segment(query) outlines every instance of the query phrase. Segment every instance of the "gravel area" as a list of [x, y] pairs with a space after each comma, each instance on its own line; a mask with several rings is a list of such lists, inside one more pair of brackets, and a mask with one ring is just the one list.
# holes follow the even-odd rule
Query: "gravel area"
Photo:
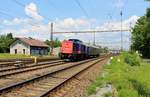
[[90, 97], [104, 97], [105, 94], [109, 93], [113, 93], [113, 89], [112, 85], [109, 85], [109, 84], [105, 86], [100, 88], [98, 86], [97, 89], [97, 93], [89, 96]]
[[62, 68], [68, 67], [69, 66], [73, 64], [70, 63], [66, 63], [63, 65], [58, 65], [51, 67], [49, 67], [45, 68], [32, 71], [30, 71], [26, 72], [13, 75], [5, 77], [6, 78], [0, 78], [0, 88], [5, 87], [3, 86], [7, 86], [14, 83], [20, 82], [24, 80], [26, 80], [32, 78], [36, 76], [39, 76], [45, 74], [49, 72], [52, 72], [58, 70]]
[[97, 64], [92, 66], [92, 67], [78, 75], [67, 82], [62, 86], [51, 93], [50, 92], [50, 96], [48, 97], [88, 97], [86, 93], [86, 89], [88, 85], [89, 86], [101, 72], [102, 70], [103, 65], [106, 64], [109, 58], [106, 59]]
[[[83, 64], [72, 68], [66, 69], [68, 70], [63, 71], [53, 74], [52, 75], [47, 77], [28, 85], [25, 85], [21, 88], [14, 90], [13, 90], [9, 93], [4, 94], [1, 96], [6, 97], [13, 97], [11, 96], [16, 97], [38, 97], [41, 93], [50, 89], [54, 87], [58, 84], [65, 81], [66, 79], [71, 77], [75, 74], [87, 67], [91, 65], [91, 63], [93, 63], [98, 60], [94, 60], [94, 61]], [[54, 96], [49, 96], [52, 97]]]

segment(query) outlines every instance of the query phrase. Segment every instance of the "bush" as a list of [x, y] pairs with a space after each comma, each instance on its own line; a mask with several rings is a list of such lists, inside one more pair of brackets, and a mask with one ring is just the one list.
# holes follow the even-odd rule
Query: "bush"
[[138, 94], [138, 92], [132, 89], [126, 89], [128, 88], [125, 89], [121, 89], [119, 92], [118, 96], [121, 97], [139, 97]]
[[[150, 72], [149, 67], [150, 69], [150, 63], [142, 61], [138, 55], [138, 54], [129, 52], [131, 53], [129, 53], [125, 52], [118, 56], [115, 56], [110, 62], [110, 64], [104, 66], [104, 70], [105, 76], [99, 76], [93, 84], [89, 87], [90, 92], [89, 94], [95, 93], [96, 91], [96, 87], [100, 87], [104, 85], [109, 84], [113, 85], [117, 91], [118, 97], [150, 97], [150, 76]], [[109, 94], [106, 94], [105, 97], [109, 96]], [[121, 61], [118, 61], [119, 60]]]
[[96, 87], [98, 87], [94, 84], [93, 84], [89, 86], [87, 92], [88, 95], [95, 94], [96, 92]]
[[102, 81], [104, 81], [102, 77], [98, 77], [98, 79], [97, 77], [93, 84], [89, 86], [87, 90], [87, 94], [90, 95], [96, 93], [96, 88], [97, 86], [101, 86], [104, 82]]
[[124, 59], [125, 63], [126, 63], [132, 66], [140, 66], [140, 59], [138, 55], [139, 54], [133, 53], [125, 53], [125, 58]]
[[111, 97], [112, 95], [112, 93], [108, 93], [104, 94], [104, 97]]
[[132, 83], [135, 89], [138, 91], [139, 95], [146, 97], [150, 97], [150, 91], [146, 86], [148, 85], [145, 85], [139, 82], [135, 79], [136, 80], [131, 80]]

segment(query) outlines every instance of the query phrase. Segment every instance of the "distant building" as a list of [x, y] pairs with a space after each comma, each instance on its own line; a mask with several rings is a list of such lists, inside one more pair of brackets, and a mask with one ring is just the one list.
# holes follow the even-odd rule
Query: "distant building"
[[118, 50], [109, 50], [109, 53], [114, 54], [118, 54], [122, 51]]
[[16, 39], [10, 46], [10, 54], [18, 54], [33, 55], [48, 55], [48, 45], [43, 42], [42, 41], [30, 38], [16, 38]]
[[61, 47], [57, 47], [53, 49], [53, 55], [58, 56], [59, 56], [60, 48]]

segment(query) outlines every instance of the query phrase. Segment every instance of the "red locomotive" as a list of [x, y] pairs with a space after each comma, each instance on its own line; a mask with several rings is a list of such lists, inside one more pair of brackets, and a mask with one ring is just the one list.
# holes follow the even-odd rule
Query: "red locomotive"
[[81, 41], [77, 39], [67, 39], [69, 40], [64, 40], [61, 45], [60, 56], [61, 59], [65, 59], [76, 60], [85, 59], [87, 58], [99, 56], [100, 52], [100, 49], [98, 47], [94, 46], [90, 46], [85, 44]]

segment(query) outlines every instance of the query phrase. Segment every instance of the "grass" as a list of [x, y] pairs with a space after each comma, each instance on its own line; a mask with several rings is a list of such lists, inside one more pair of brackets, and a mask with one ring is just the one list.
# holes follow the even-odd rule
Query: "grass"
[[112, 84], [116, 89], [118, 93], [118, 97], [150, 97], [150, 63], [144, 62], [136, 55], [138, 54], [132, 53], [125, 53], [127, 52], [123, 53], [119, 56], [115, 57], [111, 60], [110, 64], [105, 65], [104, 68], [103, 74], [97, 78], [95, 82], [88, 87], [87, 91], [88, 95], [90, 95], [96, 93], [96, 87], [101, 87], [106, 84]]
[[13, 58], [30, 58], [32, 56], [28, 55], [18, 54], [14, 54], [4, 53], [0, 53], [0, 59]]
[[[4, 59], [13, 58], [29, 58], [34, 57], [30, 55], [18, 54], [14, 54], [4, 53], [0, 53], [0, 59]], [[59, 58], [56, 56], [52, 56], [47, 55], [43, 56], [36, 56], [38, 57], [42, 58], [40, 57], [45, 58]]]

